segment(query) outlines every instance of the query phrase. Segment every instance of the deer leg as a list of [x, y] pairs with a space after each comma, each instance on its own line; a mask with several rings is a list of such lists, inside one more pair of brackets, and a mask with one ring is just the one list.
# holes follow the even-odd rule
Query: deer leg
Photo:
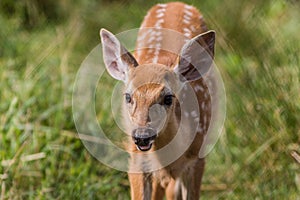
[[184, 172], [183, 173], [181, 177], [176, 181], [175, 188], [175, 193], [176, 195], [174, 199], [191, 200], [198, 200], [200, 197], [200, 189], [202, 177], [204, 171], [204, 167], [205, 163], [204, 159], [199, 159], [190, 167]]
[[183, 182], [179, 178], [175, 180], [173, 178], [172, 180], [169, 184], [166, 191], [166, 199], [169, 200], [180, 200], [184, 199], [182, 198], [183, 194], [182, 196], [182, 190]]
[[130, 173], [128, 174], [130, 183], [131, 191], [131, 199], [134, 200], [149, 200], [151, 199], [152, 187], [152, 178], [151, 174], [145, 173], [147, 174], [142, 173], [138, 173], [134, 174], [135, 173]]
[[205, 160], [204, 158], [202, 159], [198, 159], [193, 168], [194, 168], [194, 174], [192, 176], [194, 177], [193, 182], [193, 192], [194, 198], [191, 198], [198, 200], [200, 197], [200, 193], [202, 178], [204, 171], [205, 164]]
[[176, 195], [175, 192], [176, 192], [175, 190], [175, 186], [176, 182], [173, 178], [169, 183], [166, 189], [166, 199], [169, 200], [174, 200]]
[[152, 200], [163, 200], [164, 196], [164, 188], [162, 188], [159, 182], [157, 181], [159, 180], [153, 179], [152, 186]]

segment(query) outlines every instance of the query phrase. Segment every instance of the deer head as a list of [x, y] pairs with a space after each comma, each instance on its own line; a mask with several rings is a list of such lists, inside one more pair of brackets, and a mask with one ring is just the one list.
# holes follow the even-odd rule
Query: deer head
[[180, 89], [180, 83], [194, 81], [200, 79], [209, 69], [212, 64], [212, 59], [214, 55], [214, 49], [215, 33], [211, 31], [202, 34], [195, 37], [186, 43], [182, 48], [179, 57], [177, 65], [173, 67], [169, 67], [162, 64], [155, 63], [151, 64], [139, 64], [132, 54], [122, 46], [118, 39], [111, 33], [105, 29], [101, 29], [100, 33], [102, 44], [104, 62], [108, 72], [114, 78], [125, 83], [124, 92], [125, 122], [128, 130], [127, 134], [131, 134], [132, 139], [138, 150], [143, 151], [147, 151], [151, 149], [153, 143], [160, 139], [160, 134], [172, 126], [176, 128], [176, 109], [179, 105], [175, 95]]

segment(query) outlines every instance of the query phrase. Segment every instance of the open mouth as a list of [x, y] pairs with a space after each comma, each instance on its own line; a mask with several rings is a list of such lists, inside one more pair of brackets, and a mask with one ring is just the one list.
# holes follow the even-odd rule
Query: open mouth
[[136, 144], [137, 149], [141, 151], [147, 151], [151, 149], [152, 147], [152, 143], [153, 145], [154, 140], [151, 141], [147, 144], [141, 144], [143, 145], [139, 144]]
[[134, 130], [133, 131], [132, 137], [133, 141], [136, 146], [136, 148], [140, 151], [149, 151], [152, 147], [153, 142], [154, 144], [155, 139], [157, 136], [156, 132], [153, 130], [154, 129], [141, 127]]

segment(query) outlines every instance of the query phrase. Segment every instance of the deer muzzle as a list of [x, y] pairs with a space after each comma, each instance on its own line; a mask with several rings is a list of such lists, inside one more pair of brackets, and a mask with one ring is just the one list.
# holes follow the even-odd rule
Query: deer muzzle
[[155, 139], [157, 135], [156, 131], [151, 128], [145, 127], [140, 127], [138, 128], [133, 130], [132, 133], [132, 138], [138, 149], [138, 150], [142, 151], [146, 151], [150, 150]]

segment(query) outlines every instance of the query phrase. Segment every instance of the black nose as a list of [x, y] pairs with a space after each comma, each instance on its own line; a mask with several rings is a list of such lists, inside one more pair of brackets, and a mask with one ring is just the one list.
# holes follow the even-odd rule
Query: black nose
[[146, 146], [156, 138], [157, 134], [153, 129], [149, 128], [136, 128], [138, 129], [134, 129], [132, 133], [132, 137], [135, 144], [139, 146]]

